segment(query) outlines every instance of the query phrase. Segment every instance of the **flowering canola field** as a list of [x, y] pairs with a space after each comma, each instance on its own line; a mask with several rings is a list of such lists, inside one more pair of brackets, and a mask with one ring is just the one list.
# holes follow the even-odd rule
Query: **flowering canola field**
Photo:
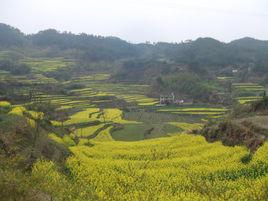
[[[175, 136], [150, 140], [131, 142], [109, 141], [109, 135], [105, 140], [95, 140], [91, 141], [92, 146], [74, 146], [70, 147], [73, 154], [67, 161], [67, 168], [70, 172], [71, 178], [59, 172], [51, 162], [39, 161], [33, 169], [32, 177], [36, 179], [41, 179], [42, 183], [38, 184], [39, 188], [49, 193], [59, 200], [116, 200], [124, 201], [135, 200], [139, 201], [146, 200], [175, 200], [187, 200], [191, 201], [202, 200], [222, 200], [220, 201], [232, 200], [236, 201], [241, 200], [267, 200], [268, 196], [268, 145], [267, 143], [256, 152], [250, 161], [242, 160], [248, 157], [248, 151], [243, 147], [229, 147], [223, 146], [220, 142], [214, 143], [207, 143], [203, 137], [183, 134], [180, 134]], [[109, 134], [104, 132], [101, 137], [105, 139], [105, 134]]]

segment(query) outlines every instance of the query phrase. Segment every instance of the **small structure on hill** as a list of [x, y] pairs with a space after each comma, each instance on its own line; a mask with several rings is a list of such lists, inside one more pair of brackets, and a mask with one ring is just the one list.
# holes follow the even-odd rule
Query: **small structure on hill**
[[173, 104], [175, 100], [175, 96], [174, 93], [172, 93], [169, 95], [160, 96], [160, 100], [159, 103], [163, 105], [166, 105]]
[[161, 95], [159, 101], [159, 105], [170, 105], [174, 104], [179, 105], [188, 104], [192, 104], [193, 101], [192, 100], [188, 100], [177, 97], [176, 97], [174, 93], [172, 92], [171, 94], [165, 95]]
[[232, 69], [232, 73], [234, 74], [238, 73], [238, 69]]

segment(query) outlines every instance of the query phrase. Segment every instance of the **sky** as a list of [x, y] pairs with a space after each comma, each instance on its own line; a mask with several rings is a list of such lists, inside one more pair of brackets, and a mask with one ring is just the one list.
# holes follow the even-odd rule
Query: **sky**
[[62, 31], [69, 31], [75, 33], [85, 33], [106, 36], [115, 36], [130, 42], [136, 43], [148, 41], [153, 42], [165, 41], [166, 42], [180, 42], [189, 39], [194, 40], [199, 37], [212, 37], [224, 42], [228, 42], [232, 40], [244, 37], [251, 37], [264, 40], [268, 40], [268, 0], [0, 0], [0, 23], [5, 23], [20, 29], [24, 34], [36, 33], [41, 30], [52, 28]]

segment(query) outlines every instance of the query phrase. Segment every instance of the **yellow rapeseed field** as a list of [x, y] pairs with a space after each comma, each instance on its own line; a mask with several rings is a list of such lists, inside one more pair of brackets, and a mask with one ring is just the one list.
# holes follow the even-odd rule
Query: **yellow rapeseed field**
[[231, 200], [236, 201], [241, 200], [267, 200], [268, 180], [268, 145], [267, 143], [257, 151], [250, 162], [246, 164], [242, 163], [241, 159], [249, 154], [245, 147], [229, 147], [223, 146], [220, 142], [214, 143], [207, 143], [203, 137], [183, 134], [178, 134], [177, 136], [134, 142], [103, 141], [91, 140], [92, 146], [74, 146], [70, 147], [73, 154], [67, 161], [67, 167], [72, 175], [71, 179], [60, 173], [51, 162], [39, 161], [33, 169], [32, 178], [43, 178], [39, 188], [53, 195], [58, 200], [113, 200], [128, 201], [175, 200], [187, 200], [191, 201], [202, 200], [218, 200], [222, 201]]

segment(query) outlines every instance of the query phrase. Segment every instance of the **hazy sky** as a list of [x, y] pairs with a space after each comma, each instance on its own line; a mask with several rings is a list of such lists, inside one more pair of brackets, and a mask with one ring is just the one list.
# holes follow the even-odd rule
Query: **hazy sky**
[[86, 33], [107, 36], [117, 36], [125, 40], [133, 42], [158, 41], [179, 42], [183, 40], [209, 36], [224, 41], [228, 41], [247, 36], [268, 40], [268, 0], [0, 0], [0, 22], [9, 24], [20, 29], [26, 33], [35, 33], [41, 30], [49, 28], [54, 28], [61, 31], [70, 31], [76, 33]]

